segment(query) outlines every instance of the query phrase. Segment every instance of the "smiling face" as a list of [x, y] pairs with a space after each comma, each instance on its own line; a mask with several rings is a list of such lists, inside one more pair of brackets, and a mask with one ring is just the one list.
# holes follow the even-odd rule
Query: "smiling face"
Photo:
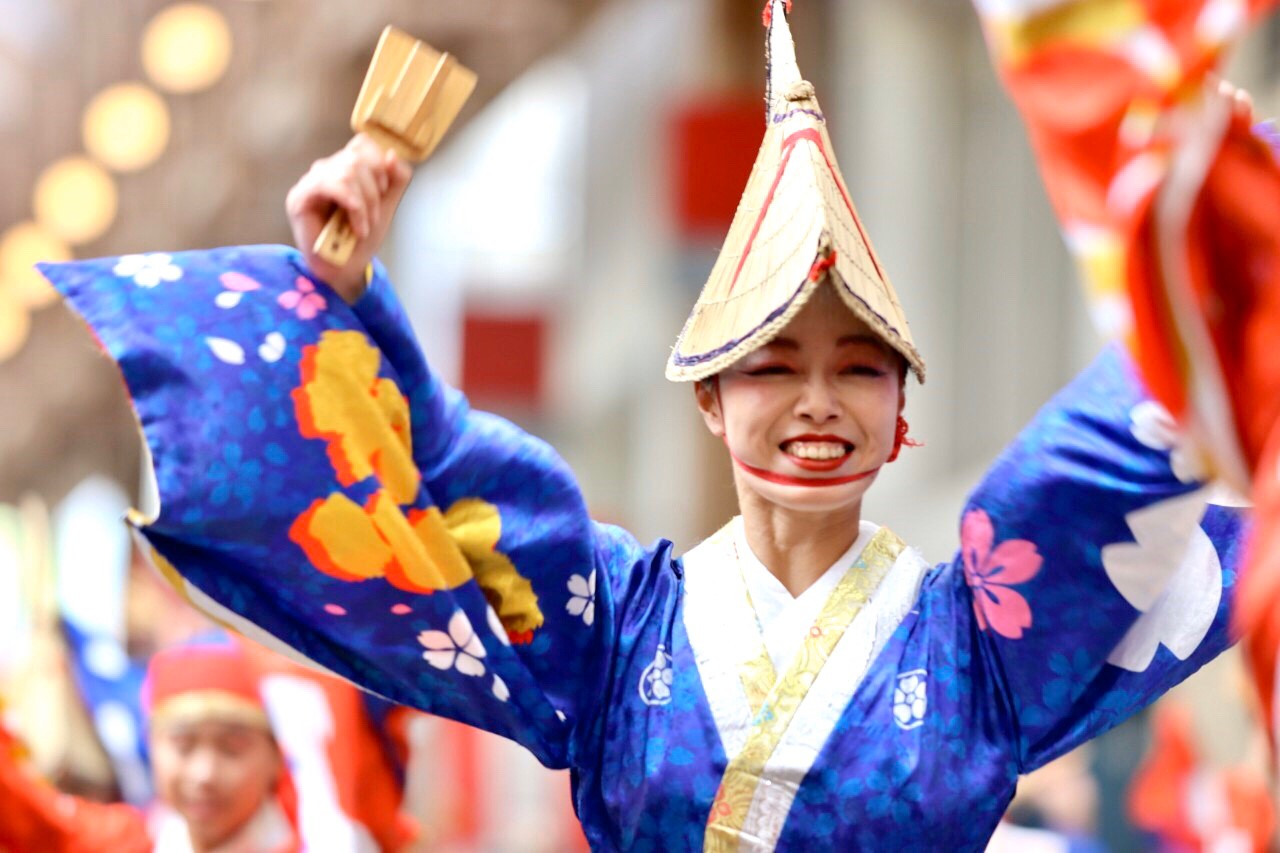
[[733, 458], [740, 502], [757, 497], [785, 509], [813, 512], [829, 512], [860, 508], [861, 498], [893, 450], [896, 423], [903, 403], [903, 360], [848, 309], [830, 287], [822, 287], [778, 337], [719, 374], [715, 381], [697, 385], [698, 402], [709, 430], [725, 441]]
[[280, 755], [272, 736], [263, 728], [236, 722], [203, 720], [166, 723], [156, 727], [150, 735], [154, 779], [159, 796], [185, 819], [192, 840], [198, 849], [207, 849], [223, 843], [244, 827], [273, 792], [281, 767]]

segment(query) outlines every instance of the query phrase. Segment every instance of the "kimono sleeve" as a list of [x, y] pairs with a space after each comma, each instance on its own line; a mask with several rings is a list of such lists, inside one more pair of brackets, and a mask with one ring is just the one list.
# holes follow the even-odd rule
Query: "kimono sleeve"
[[1273, 720], [1280, 629], [1280, 479], [1273, 475], [1280, 463], [1280, 360], [1275, 343], [1280, 330], [1280, 141], [1273, 127], [1253, 125], [1253, 117], [1215, 77], [1252, 27], [1280, 7], [1280, 0], [1182, 0], [1164, 3], [1133, 3], [1121, 14], [1103, 14], [1091, 0], [976, 2], [998, 70], [1025, 121], [1058, 220], [1082, 272], [1100, 330], [1129, 343], [1151, 392], [1196, 436], [1218, 472], [1240, 489], [1253, 488], [1258, 531], [1233, 618], [1243, 633], [1264, 719]]
[[1196, 480], [1194, 464], [1177, 443], [1169, 414], [1147, 398], [1127, 356], [1114, 346], [1044, 408], [999, 459], [969, 499], [961, 519], [961, 551], [934, 579], [956, 597], [957, 642], [972, 650], [971, 664], [995, 690], [993, 713], [1012, 740], [1019, 773], [1029, 771], [1114, 726], [1161, 695], [1230, 645], [1228, 606], [1247, 529], [1240, 511], [1210, 503], [1218, 493]]
[[572, 765], [576, 731], [598, 711], [612, 645], [612, 591], [621, 578], [662, 564], [624, 532], [592, 523], [572, 475], [550, 447], [497, 417], [471, 410], [464, 396], [431, 373], [380, 266], [364, 299], [350, 307], [311, 276], [291, 248], [263, 246], [97, 260], [43, 268], [120, 367], [151, 451], [160, 501], [158, 518], [134, 520], [159, 569], [192, 604], [228, 627], [283, 653], [351, 681], [388, 700], [448, 717], [519, 741], [550, 766]]

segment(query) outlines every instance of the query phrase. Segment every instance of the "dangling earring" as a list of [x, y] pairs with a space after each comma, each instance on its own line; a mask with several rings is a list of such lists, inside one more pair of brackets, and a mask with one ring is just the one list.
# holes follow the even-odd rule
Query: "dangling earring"
[[890, 463], [896, 461], [903, 446], [916, 447], [922, 446], [922, 444], [908, 437], [909, 425], [903, 416], [899, 415], [897, 419], [895, 434], [895, 439], [893, 449], [887, 460]]

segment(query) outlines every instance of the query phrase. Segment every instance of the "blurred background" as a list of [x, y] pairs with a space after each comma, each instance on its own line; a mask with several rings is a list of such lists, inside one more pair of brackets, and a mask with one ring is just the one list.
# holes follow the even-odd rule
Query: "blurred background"
[[[730, 469], [697, 417], [690, 389], [662, 379], [664, 359], [713, 261], [760, 143], [764, 40], [758, 0], [224, 0], [0, 0], [0, 593], [0, 684], [48, 743], [46, 771], [97, 796], [127, 795], [142, 776], [112, 757], [131, 731], [66, 678], [89, 654], [68, 645], [58, 617], [114, 639], [114, 662], [199, 630], [137, 561], [118, 517], [138, 499], [141, 450], [118, 376], [30, 268], [34, 261], [289, 240], [283, 196], [311, 162], [345, 143], [351, 109], [380, 29], [390, 22], [457, 56], [480, 75], [479, 88], [439, 152], [418, 170], [384, 255], [432, 363], [473, 398], [554, 443], [576, 471], [596, 517], [688, 549], [734, 513]], [[927, 444], [882, 473], [864, 511], [937, 560], [951, 556], [963, 497], [1018, 428], [1100, 348], [1016, 116], [994, 78], [972, 11], [964, 0], [797, 0], [792, 21], [802, 65], [826, 110], [843, 172], [929, 363], [929, 384], [907, 389], [912, 435]], [[572, 845], [565, 778], [516, 761], [515, 750], [487, 740], [440, 754], [411, 791], [426, 822], [444, 826], [433, 849], [524, 850], [531, 832], [556, 850]], [[1029, 783], [1015, 811], [1018, 822], [1123, 850], [1154, 849], [1153, 835], [1135, 830], [1132, 775], [1153, 738], [1149, 713]], [[1172, 726], [1217, 811], [1184, 817], [1211, 826], [1238, 801], [1222, 774], [1260, 760], [1237, 661], [1229, 655], [1176, 692], [1185, 725]], [[1254, 92], [1260, 116], [1280, 114], [1280, 21], [1236, 55], [1231, 79]], [[472, 805], [445, 806], [455, 771], [479, 792]], [[1019, 835], [1010, 850], [1061, 840]], [[457, 732], [425, 731], [422, 738], [458, 744]]]

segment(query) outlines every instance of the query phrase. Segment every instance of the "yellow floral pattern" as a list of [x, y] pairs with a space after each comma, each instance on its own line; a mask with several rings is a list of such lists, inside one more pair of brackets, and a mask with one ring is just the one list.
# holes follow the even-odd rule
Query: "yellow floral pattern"
[[776, 673], [771, 659], [762, 644], [759, 653], [743, 664], [739, 673], [739, 677], [750, 708], [753, 714], [759, 713], [777, 680]]
[[302, 384], [292, 393], [301, 435], [328, 441], [328, 454], [341, 484], [350, 485], [375, 476], [381, 486], [363, 506], [339, 491], [315, 501], [293, 521], [289, 535], [318, 570], [347, 582], [384, 578], [399, 589], [422, 594], [456, 588], [475, 578], [513, 641], [528, 641], [545, 620], [530, 582], [519, 574], [511, 560], [496, 548], [502, 532], [499, 508], [479, 498], [462, 498], [443, 513], [436, 507], [405, 510], [418, 496], [421, 477], [413, 460], [408, 404], [393, 380], [378, 377], [381, 355], [361, 333], [327, 331], [316, 345], [305, 348], [301, 363]]
[[421, 477], [413, 460], [407, 401], [392, 380], [378, 376], [382, 354], [360, 333], [352, 331], [324, 331], [319, 343], [305, 348], [300, 365], [303, 384], [292, 393], [302, 436], [327, 440], [329, 456], [341, 485], [351, 485], [375, 475], [399, 505], [411, 503], [417, 495]]

